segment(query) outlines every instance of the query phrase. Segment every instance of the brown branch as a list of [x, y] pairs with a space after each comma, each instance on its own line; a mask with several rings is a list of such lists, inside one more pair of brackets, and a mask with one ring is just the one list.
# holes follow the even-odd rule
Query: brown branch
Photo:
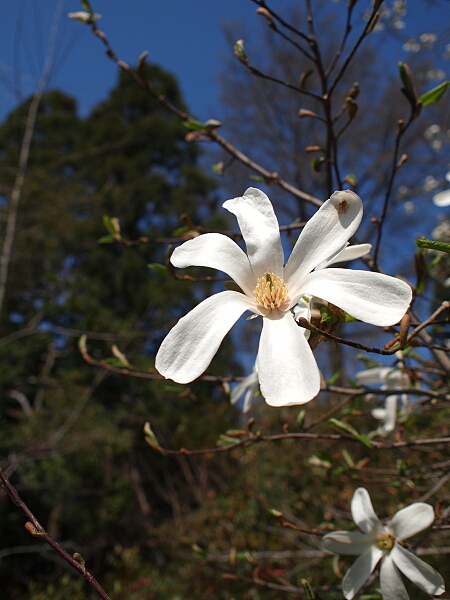
[[34, 537], [42, 540], [48, 544], [70, 565], [84, 577], [89, 584], [98, 595], [105, 600], [110, 600], [110, 598], [102, 587], [84, 565], [84, 561], [80, 555], [76, 553], [72, 556], [65, 551], [58, 542], [49, 535], [20, 497], [14, 486], [12, 485], [1, 468], [0, 473], [1, 485], [15, 505], [24, 513], [28, 520], [24, 528]]

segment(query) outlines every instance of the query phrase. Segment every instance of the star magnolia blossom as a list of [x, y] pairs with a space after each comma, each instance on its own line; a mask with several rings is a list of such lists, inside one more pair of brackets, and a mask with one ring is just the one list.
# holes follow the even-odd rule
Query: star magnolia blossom
[[[355, 378], [358, 384], [365, 386], [375, 384], [382, 384], [380, 389], [402, 389], [410, 387], [411, 383], [410, 378], [406, 372], [390, 367], [375, 367], [375, 368], [362, 371], [356, 374]], [[383, 422], [383, 425], [371, 434], [376, 434], [385, 435], [395, 429], [397, 416], [398, 393], [386, 397], [385, 402], [385, 408], [376, 408], [371, 411], [372, 416], [378, 420]], [[402, 408], [402, 413], [405, 414], [408, 408], [408, 394], [401, 394]]]
[[[246, 377], [231, 391], [230, 400], [232, 404], [236, 404], [242, 396], [244, 399], [242, 412], [247, 413], [251, 406], [253, 400], [259, 390], [259, 381], [257, 369], [257, 361], [256, 361], [251, 374]], [[344, 262], [362, 257], [370, 252], [371, 248], [371, 244], [360, 244], [347, 247], [336, 255], [323, 262], [315, 269], [324, 268], [330, 265], [339, 262]], [[290, 309], [296, 322], [300, 316], [309, 320], [311, 311], [310, 302], [313, 303], [314, 299], [307, 303], [302, 297], [296, 306]], [[302, 329], [307, 340], [311, 333], [308, 329]]]
[[278, 223], [268, 196], [256, 189], [250, 187], [242, 197], [226, 201], [223, 206], [237, 217], [247, 249], [247, 254], [227, 236], [214, 233], [204, 234], [186, 242], [174, 251], [170, 260], [175, 267], [204, 266], [226, 272], [243, 292], [227, 290], [206, 299], [179, 321], [164, 340], [157, 354], [155, 366], [162, 375], [179, 383], [188, 383], [199, 377], [208, 366], [225, 335], [244, 312], [249, 311], [264, 318], [257, 360], [261, 391], [268, 404], [275, 406], [302, 404], [316, 396], [320, 389], [319, 371], [311, 350], [301, 328], [295, 323], [290, 310], [304, 296], [316, 296], [337, 306], [358, 319], [374, 325], [386, 326], [395, 324], [402, 318], [411, 300], [411, 289], [406, 283], [379, 273], [341, 269], [314, 269], [343, 249], [358, 227], [362, 217], [362, 201], [356, 194], [350, 191], [335, 192], [305, 225], [285, 267]]
[[421, 502], [413, 504], [397, 512], [387, 525], [382, 525], [374, 511], [369, 494], [365, 488], [357, 488], [351, 503], [351, 511], [353, 519], [363, 533], [340, 531], [324, 535], [323, 542], [325, 549], [337, 554], [360, 555], [346, 573], [342, 582], [344, 597], [348, 600], [353, 598], [370, 576], [380, 560], [380, 583], [383, 600], [410, 600], [401, 577], [400, 571], [417, 586], [428, 594], [439, 595], [445, 591], [444, 579], [436, 570], [407, 550], [399, 543], [429, 527], [434, 522], [434, 512], [432, 506]]

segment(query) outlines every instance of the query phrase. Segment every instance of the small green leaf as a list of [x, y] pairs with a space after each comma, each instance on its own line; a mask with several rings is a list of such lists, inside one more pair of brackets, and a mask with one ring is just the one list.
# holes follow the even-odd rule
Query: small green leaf
[[347, 423], [336, 419], [332, 418], [328, 421], [330, 425], [332, 425], [337, 428], [341, 431], [348, 434], [349, 435], [358, 440], [359, 434], [354, 427]]
[[115, 241], [115, 237], [111, 235], [106, 235], [108, 236], [104, 236], [99, 239], [98, 238], [98, 243], [101, 244], [113, 243]]
[[120, 227], [119, 220], [116, 218], [112, 218], [107, 215], [103, 215], [103, 223], [105, 227], [110, 234], [114, 236], [120, 236]]
[[239, 60], [241, 62], [245, 65], [248, 65], [248, 59], [246, 53], [244, 49], [244, 42], [241, 38], [241, 40], [239, 40], [234, 44], [233, 51], [236, 56]]
[[161, 447], [159, 441], [158, 441], [156, 436], [152, 430], [149, 422], [146, 422], [144, 426], [144, 435], [147, 442], [152, 446], [159, 448]]
[[266, 181], [264, 177], [254, 175], [250, 175], [249, 178], [254, 181], [261, 183], [266, 183]]
[[297, 426], [301, 429], [303, 426], [305, 420], [306, 412], [304, 409], [302, 411], [301, 409], [297, 415], [296, 420], [296, 422]]
[[183, 121], [183, 126], [188, 129], [191, 130], [199, 131], [203, 131], [205, 130], [205, 126], [201, 123], [199, 121], [193, 120], [185, 120], [187, 121]]
[[325, 162], [325, 158], [323, 157], [315, 157], [311, 162], [311, 166], [314, 172], [316, 172], [316, 173], [320, 171], [322, 163]]
[[80, 353], [85, 354], [87, 353], [87, 349], [86, 344], [87, 337], [84, 333], [79, 339], [78, 344], [78, 346]]
[[94, 12], [88, 0], [81, 0], [81, 4], [84, 9], [92, 16], [94, 15]]
[[193, 231], [187, 226], [182, 226], [174, 231], [173, 234], [174, 237], [181, 237], [188, 233], [188, 232]]
[[450, 81], [445, 81], [436, 87], [420, 96], [418, 101], [421, 101], [423, 106], [426, 106], [434, 104], [440, 100], [443, 95], [450, 85]]
[[450, 244], [448, 243], [430, 240], [423, 239], [419, 239], [415, 242], [419, 248], [427, 248], [448, 253], [450, 253]]
[[411, 103], [415, 105], [417, 101], [417, 94], [414, 85], [413, 80], [412, 73], [408, 65], [399, 61], [399, 72], [400, 78], [404, 86], [404, 92], [407, 97]]
[[268, 513], [274, 517], [277, 518], [279, 518], [283, 516], [283, 513], [276, 509], [268, 509]]
[[127, 368], [129, 365], [125, 363], [121, 360], [117, 358], [108, 358], [103, 360], [103, 362], [114, 367], [121, 368]]
[[364, 445], [369, 448], [373, 447], [372, 446], [372, 444], [369, 438], [364, 434], [359, 434], [356, 439], [359, 441]]
[[220, 439], [217, 442], [217, 446], [227, 446], [232, 445], [237, 443], [237, 439], [223, 435], [220, 435]]
[[151, 263], [147, 265], [147, 267], [159, 273], [167, 274], [167, 267], [164, 265], [156, 263]]
[[301, 581], [301, 585], [303, 586], [307, 600], [314, 600], [315, 596], [313, 591], [310, 585], [306, 579], [302, 579]]

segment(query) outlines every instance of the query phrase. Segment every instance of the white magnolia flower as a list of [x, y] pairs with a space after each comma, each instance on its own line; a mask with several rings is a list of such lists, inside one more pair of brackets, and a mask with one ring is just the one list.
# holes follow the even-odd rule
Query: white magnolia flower
[[374, 511], [369, 494], [365, 488], [357, 488], [354, 493], [351, 504], [351, 511], [353, 519], [362, 532], [337, 531], [325, 535], [322, 542], [325, 549], [337, 554], [359, 555], [344, 577], [342, 583], [344, 597], [348, 600], [352, 599], [368, 579], [381, 559], [380, 583], [383, 600], [410, 600], [400, 573], [401, 572], [417, 586], [428, 594], [439, 595], [446, 591], [443, 577], [434, 569], [405, 548], [399, 543], [415, 535], [430, 526], [434, 520], [434, 512], [431, 505], [419, 502], [398, 511], [385, 526], [381, 523]]
[[362, 201], [353, 191], [336, 191], [305, 225], [285, 266], [278, 222], [269, 199], [263, 192], [250, 187], [242, 197], [226, 201], [223, 206], [237, 217], [247, 249], [247, 254], [227, 236], [215, 233], [204, 234], [186, 242], [174, 251], [170, 260], [175, 267], [206, 266], [226, 272], [243, 292], [227, 290], [205, 300], [179, 321], [164, 340], [156, 357], [155, 367], [162, 375], [179, 383], [188, 383], [199, 377], [208, 366], [225, 335], [244, 312], [248, 311], [263, 317], [263, 327], [257, 356], [258, 372], [262, 394], [270, 405], [277, 406], [305, 403], [317, 395], [320, 388], [319, 370], [305, 336], [294, 320], [290, 310], [304, 296], [316, 296], [339, 307], [357, 319], [376, 325], [385, 326], [397, 323], [403, 316], [411, 299], [411, 289], [406, 283], [383, 274], [334, 268], [314, 270], [320, 264], [343, 249], [358, 227], [362, 217]]
[[[231, 403], [234, 404], [244, 395], [244, 402], [242, 410], [245, 414], [249, 410], [253, 399], [259, 389], [259, 380], [257, 370], [257, 362], [255, 362], [252, 373], [245, 378], [231, 391], [230, 398]], [[339, 251], [337, 255], [331, 257], [316, 267], [316, 270], [320, 268], [325, 268], [332, 264], [340, 262], [346, 262], [364, 256], [370, 252], [372, 245], [367, 243], [356, 245], [348, 246], [343, 250]], [[307, 302], [304, 298], [300, 298], [297, 304], [290, 311], [297, 322], [300, 317], [310, 320], [311, 310], [316, 298], [310, 298]], [[302, 329], [306, 339], [309, 339], [311, 332], [306, 329]]]
[[[402, 389], [410, 387], [411, 381], [409, 375], [402, 370], [385, 366], [387, 367], [378, 367], [358, 372], [355, 376], [357, 383], [364, 386], [377, 384], [381, 384], [381, 390], [392, 389]], [[372, 416], [378, 420], [383, 422], [383, 425], [374, 432], [384, 436], [395, 429], [397, 416], [398, 393], [385, 397], [385, 408], [376, 408], [371, 411]], [[401, 398], [402, 406], [401, 410], [402, 414], [406, 414], [408, 407], [408, 394], [401, 394]]]

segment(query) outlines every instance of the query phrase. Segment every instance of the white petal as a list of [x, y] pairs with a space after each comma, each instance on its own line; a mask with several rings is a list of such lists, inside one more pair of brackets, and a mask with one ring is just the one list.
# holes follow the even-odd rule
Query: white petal
[[306, 276], [302, 283], [301, 293], [317, 296], [334, 304], [344, 310], [357, 319], [374, 325], [385, 326], [396, 324], [404, 315], [411, 301], [412, 293], [410, 286], [402, 281], [383, 274], [347, 269], [336, 269], [332, 268], [313, 272]]
[[371, 251], [372, 245], [368, 243], [352, 245], [346, 247], [341, 253], [334, 257], [333, 261], [328, 264], [335, 264], [333, 263], [348, 261], [357, 259], [366, 255]]
[[435, 205], [439, 207], [445, 207], [450, 205], [450, 190], [446, 190], [438, 193], [433, 196], [432, 200]]
[[376, 537], [376, 532], [383, 528], [377, 516], [374, 511], [368, 491], [364, 488], [360, 487], [355, 490], [351, 503], [351, 512], [353, 520], [364, 533], [371, 533]]
[[428, 528], [434, 521], [434, 511], [432, 506], [425, 503], [419, 502], [410, 505], [398, 511], [390, 521], [389, 526], [394, 532], [397, 539], [402, 540], [407, 539]]
[[246, 310], [256, 311], [256, 304], [240, 292], [226, 291], [215, 295], [203, 301], [179, 321], [163, 341], [156, 357], [155, 367], [163, 376], [179, 383], [188, 383], [200, 376], [208, 366], [218, 349], [224, 337], [233, 325]]
[[278, 222], [271, 203], [266, 194], [255, 188], [250, 188], [245, 191], [244, 196], [226, 201], [222, 206], [236, 216], [246, 245], [248, 257], [256, 279], [262, 276], [267, 272], [283, 277], [283, 271], [284, 255], [281, 242]]
[[340, 191], [335, 193], [327, 200], [307, 223], [300, 234], [285, 268], [285, 280], [290, 282], [289, 287], [297, 285], [305, 275], [344, 247], [346, 243], [355, 232], [358, 227], [362, 217], [362, 201], [353, 191]]
[[342, 583], [342, 588], [345, 598], [349, 600], [355, 596], [355, 595], [367, 580], [383, 555], [383, 551], [374, 546], [369, 546], [365, 552], [360, 556], [356, 560], [344, 576]]
[[384, 383], [385, 379], [392, 370], [392, 367], [374, 367], [374, 368], [361, 371], [355, 374], [355, 378], [358, 384], [363, 385], [380, 384]]
[[178, 268], [185, 268], [191, 266], [201, 266], [208, 267], [222, 271], [229, 275], [241, 288], [246, 294], [253, 298], [253, 290], [256, 286], [256, 282], [247, 256], [238, 245], [225, 235], [213, 233], [209, 233], [197, 237], [184, 243], [180, 246], [176, 248], [171, 257], [171, 261], [174, 266]]
[[269, 406], [285, 406], [306, 403], [315, 397], [320, 391], [320, 376], [316, 361], [301, 328], [295, 322], [291, 313], [272, 310], [268, 317], [263, 318], [263, 326], [258, 353], [258, 370], [261, 392]]
[[325, 268], [333, 264], [341, 262], [345, 262], [353, 260], [361, 257], [366, 255], [371, 251], [372, 245], [368, 243], [364, 244], [352, 245], [350, 246], [348, 245], [343, 249], [339, 251], [329, 258], [318, 265], [315, 269]]
[[385, 401], [386, 413], [384, 421], [384, 424], [382, 428], [384, 432], [388, 433], [394, 430], [396, 425], [397, 407], [397, 395], [392, 395], [387, 397], [386, 397]]
[[386, 555], [382, 561], [380, 571], [380, 584], [383, 600], [409, 600], [409, 596], [402, 580], [401, 576], [392, 559], [391, 555]]
[[402, 388], [409, 387], [410, 383], [410, 379], [407, 374], [398, 369], [391, 369], [390, 373], [387, 375], [385, 383], [387, 389], [392, 388]]
[[428, 594], [435, 595], [441, 595], [445, 590], [445, 584], [443, 578], [436, 570], [413, 554], [396, 543], [390, 554], [393, 561], [400, 571], [417, 586]]
[[241, 381], [231, 392], [230, 396], [230, 400], [233, 405], [244, 395], [244, 404], [241, 412], [247, 413], [250, 408], [251, 404], [254, 394], [259, 387], [259, 380], [256, 365], [255, 363], [252, 373]]
[[322, 544], [326, 550], [337, 554], [350, 555], [358, 555], [363, 554], [372, 543], [371, 539], [366, 534], [358, 532], [336, 531], [325, 535], [322, 540]]

